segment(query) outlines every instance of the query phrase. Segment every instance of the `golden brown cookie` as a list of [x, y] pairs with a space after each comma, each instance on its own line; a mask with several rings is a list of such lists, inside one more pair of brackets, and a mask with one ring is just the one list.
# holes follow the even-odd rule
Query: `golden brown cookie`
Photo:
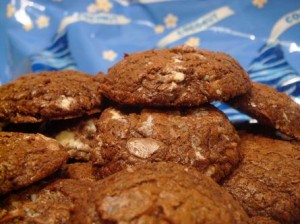
[[18, 78], [15, 80], [0, 87], [0, 120], [13, 122], [14, 123], [33, 123], [48, 120], [54, 120], [71, 118], [75, 117], [79, 117], [85, 114], [92, 114], [101, 111], [102, 98], [99, 85], [101, 79], [97, 76], [90, 75], [76, 71], [69, 70], [67, 71], [50, 71], [33, 74], [28, 74]]
[[229, 174], [239, 161], [239, 153], [237, 147], [239, 138], [234, 128], [224, 114], [216, 108], [210, 105], [206, 105], [198, 108], [177, 110], [156, 110], [144, 109], [140, 111], [128, 111], [115, 108], [108, 108], [104, 110], [100, 118], [97, 122], [100, 138], [102, 141], [101, 150], [92, 152], [92, 159], [94, 163], [102, 165], [100, 168], [101, 172], [104, 177], [127, 167], [142, 163], [151, 163], [161, 161], [170, 161], [194, 167], [217, 181]]
[[52, 174], [64, 164], [68, 157], [66, 152], [59, 144], [56, 140], [48, 138], [40, 134], [29, 134], [9, 132], [0, 132], [0, 196], [14, 190], [27, 186]]
[[122, 104], [133, 105], [156, 106], [197, 106], [204, 103], [216, 100], [227, 100], [232, 97], [239, 95], [246, 92], [250, 89], [250, 78], [246, 72], [235, 59], [228, 55], [223, 53], [209, 51], [186, 46], [173, 47], [173, 48], [156, 50], [151, 50], [125, 55], [124, 59], [109, 69], [103, 87], [103, 93], [112, 100]]
[[245, 94], [237, 97], [229, 101], [228, 103], [239, 110], [258, 120], [261, 123], [268, 126], [273, 127], [278, 130], [287, 135], [300, 140], [300, 105], [293, 101], [287, 94], [279, 92], [271, 87], [264, 84], [257, 83], [253, 83], [252, 90]]
[[93, 223], [181, 223], [200, 224], [248, 223], [249, 219], [246, 213], [236, 201], [223, 189], [210, 178], [193, 169], [174, 163], [166, 163], [162, 162], [153, 164], [145, 164], [126, 169], [107, 178], [97, 183], [91, 192], [90, 203], [94, 205], [94, 210], [90, 208], [88, 216], [94, 216]]
[[300, 145], [281, 140], [273, 139], [245, 133], [241, 133], [241, 143], [240, 148], [243, 159], [239, 166], [225, 182], [223, 186], [232, 194], [234, 198], [238, 200], [250, 216], [266, 216], [282, 223], [295, 223], [300, 222]]

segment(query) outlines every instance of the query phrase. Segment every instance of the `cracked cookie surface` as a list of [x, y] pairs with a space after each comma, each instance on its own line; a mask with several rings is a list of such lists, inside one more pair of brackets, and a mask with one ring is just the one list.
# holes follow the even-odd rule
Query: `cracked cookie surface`
[[68, 179], [63, 179], [61, 180], [57, 180], [51, 183], [40, 184], [32, 186], [22, 191], [10, 195], [0, 202], [0, 223], [20, 223], [24, 224], [35, 223], [49, 223], [53, 224], [64, 223], [68, 224], [79, 223], [89, 223], [90, 218], [86, 215], [88, 206], [87, 202], [89, 193], [93, 185], [91, 181], [76, 180]]
[[238, 163], [240, 158], [237, 147], [239, 138], [234, 128], [224, 114], [216, 108], [210, 105], [206, 105], [198, 108], [177, 110], [164, 110], [144, 109], [140, 111], [128, 111], [115, 108], [109, 108], [105, 109], [96, 124], [99, 131], [99, 137], [102, 141], [101, 148], [99, 152], [92, 153], [92, 161], [96, 164], [102, 165], [99, 170], [104, 177], [130, 166], [142, 163], [152, 163], [160, 161], [173, 161], [188, 166], [196, 167], [200, 171], [211, 177], [217, 181], [229, 174]]
[[271, 87], [264, 84], [258, 83], [253, 82], [251, 91], [243, 95], [237, 97], [229, 101], [228, 103], [239, 110], [258, 120], [259, 122], [263, 124], [274, 128], [289, 136], [300, 140], [300, 105], [293, 101], [290, 96], [284, 93], [279, 92]]
[[248, 223], [249, 219], [245, 212], [237, 202], [229, 194], [210, 178], [204, 175], [192, 168], [188, 168], [175, 163], [166, 163], [163, 162], [154, 164], [145, 164], [128, 168], [105, 179], [97, 183], [91, 192], [90, 203], [95, 205], [94, 210], [90, 210], [95, 215], [93, 219], [94, 223], [105, 223], [109, 222], [118, 223], [212, 223]]
[[57, 141], [46, 137], [40, 134], [29, 134], [9, 132], [0, 132], [0, 195], [5, 194], [9, 192], [29, 185], [53, 173], [67, 161], [68, 155], [65, 150], [61, 147]]
[[0, 86], [0, 119], [6, 121], [17, 123], [32, 123], [41, 122], [47, 120], [55, 120], [79, 117], [85, 114], [92, 114], [101, 111], [102, 98], [99, 85], [102, 79], [101, 75], [94, 76], [76, 71], [68, 70], [66, 71], [51, 71], [34, 74], [28, 74], [18, 78], [10, 83]]
[[103, 93], [110, 99], [122, 104], [150, 106], [197, 106], [207, 102], [211, 102], [215, 100], [226, 100], [237, 95], [247, 92], [251, 88], [249, 76], [236, 60], [227, 54], [199, 49], [186, 46], [181, 46], [168, 49], [152, 50], [125, 55], [124, 59], [109, 69], [103, 85]]
[[223, 186], [239, 201], [249, 215], [254, 216], [266, 216], [283, 223], [296, 223], [300, 221], [300, 144], [281, 140], [277, 140], [247, 133], [240, 133], [241, 141], [240, 150], [243, 158], [238, 167], [226, 181]]

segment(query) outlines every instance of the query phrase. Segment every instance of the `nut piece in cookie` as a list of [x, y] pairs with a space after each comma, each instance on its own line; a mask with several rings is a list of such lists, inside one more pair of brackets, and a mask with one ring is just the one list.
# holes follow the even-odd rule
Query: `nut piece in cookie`
[[76, 71], [68, 70], [66, 71], [51, 71], [25, 75], [15, 80], [0, 87], [0, 120], [7, 121], [14, 123], [32, 123], [41, 122], [47, 120], [54, 120], [71, 118], [75, 117], [79, 117], [86, 114], [92, 114], [101, 111], [101, 106], [103, 100], [100, 91], [100, 84], [101, 80], [98, 76], [94, 76]]
[[234, 128], [224, 114], [216, 108], [210, 105], [206, 105], [198, 108], [177, 110], [164, 110], [144, 109], [141, 111], [132, 112], [113, 108], [107, 108], [102, 114], [97, 122], [100, 138], [102, 142], [101, 150], [96, 154], [92, 153], [92, 159], [95, 164], [103, 165], [100, 169], [104, 177], [130, 166], [142, 163], [150, 163], [162, 161], [170, 161], [179, 163], [188, 166], [196, 167], [200, 171], [211, 177], [217, 181], [229, 174], [238, 163], [240, 158], [237, 147], [239, 138]]
[[274, 128], [289, 136], [300, 140], [300, 105], [293, 101], [287, 94], [279, 92], [271, 87], [264, 84], [257, 83], [253, 83], [252, 90], [245, 94], [228, 101], [229, 104], [241, 111], [256, 119], [263, 124]]
[[248, 91], [251, 86], [249, 76], [236, 60], [227, 54], [209, 51], [186, 46], [173, 47], [175, 48], [155, 50], [150, 50], [126, 55], [124, 59], [109, 69], [102, 88], [103, 94], [112, 100], [122, 104], [132, 105], [157, 106], [197, 106], [207, 102], [211, 102], [215, 100], [227, 100], [232, 97], [242, 94]]
[[281, 140], [277, 140], [256, 135], [241, 133], [241, 141], [240, 148], [243, 159], [239, 166], [225, 182], [223, 186], [232, 194], [234, 198], [238, 200], [250, 216], [266, 216], [282, 223], [296, 223], [300, 221], [300, 146], [299, 144]]
[[94, 188], [91, 193], [90, 204], [95, 205], [93, 210], [89, 210], [89, 214], [97, 214], [94, 218], [94, 223], [197, 223], [201, 224], [236, 223], [248, 223], [249, 219], [246, 213], [236, 201], [222, 188], [210, 178], [193, 169], [174, 163], [166, 163], [162, 162], [152, 164], [145, 164], [129, 168], [124, 170], [96, 183]]
[[48, 176], [53, 173], [63, 165], [67, 159], [68, 155], [56, 140], [48, 138], [40, 134], [29, 134], [10, 132], [0, 132], [0, 196], [14, 190], [27, 186], [39, 180]]

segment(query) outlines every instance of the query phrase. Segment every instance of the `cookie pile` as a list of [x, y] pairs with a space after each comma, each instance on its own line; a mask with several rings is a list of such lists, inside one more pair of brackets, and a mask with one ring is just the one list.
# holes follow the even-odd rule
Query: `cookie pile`
[[[28, 74], [0, 87], [0, 120], [2, 124], [0, 135], [0, 223], [296, 223], [300, 222], [300, 128], [300, 107], [288, 96], [262, 84], [252, 82], [243, 68], [230, 55], [184, 46], [166, 49], [152, 50], [125, 55], [124, 59], [110, 68], [105, 76], [101, 73], [95, 76], [75, 71], [62, 71]], [[212, 101], [222, 101], [246, 113], [259, 121], [260, 125], [246, 127], [231, 123], [223, 112], [211, 105]]]

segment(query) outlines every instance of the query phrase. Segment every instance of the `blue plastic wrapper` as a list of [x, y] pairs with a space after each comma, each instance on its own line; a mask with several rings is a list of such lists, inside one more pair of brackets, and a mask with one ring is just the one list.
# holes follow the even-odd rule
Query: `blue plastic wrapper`
[[[300, 1], [292, 0], [187, 0], [83, 0], [79, 1], [69, 0], [0, 0], [0, 47], [0, 85], [8, 82], [25, 73], [49, 70], [77, 69], [94, 75], [100, 71], [106, 72], [108, 68], [123, 58], [124, 53], [128, 53], [145, 50], [171, 47], [184, 44], [201, 48], [228, 53], [238, 60], [248, 72], [252, 80], [270, 85], [290, 95], [296, 102], [300, 103]], [[241, 121], [249, 118], [226, 106], [215, 103], [234, 121]]]

